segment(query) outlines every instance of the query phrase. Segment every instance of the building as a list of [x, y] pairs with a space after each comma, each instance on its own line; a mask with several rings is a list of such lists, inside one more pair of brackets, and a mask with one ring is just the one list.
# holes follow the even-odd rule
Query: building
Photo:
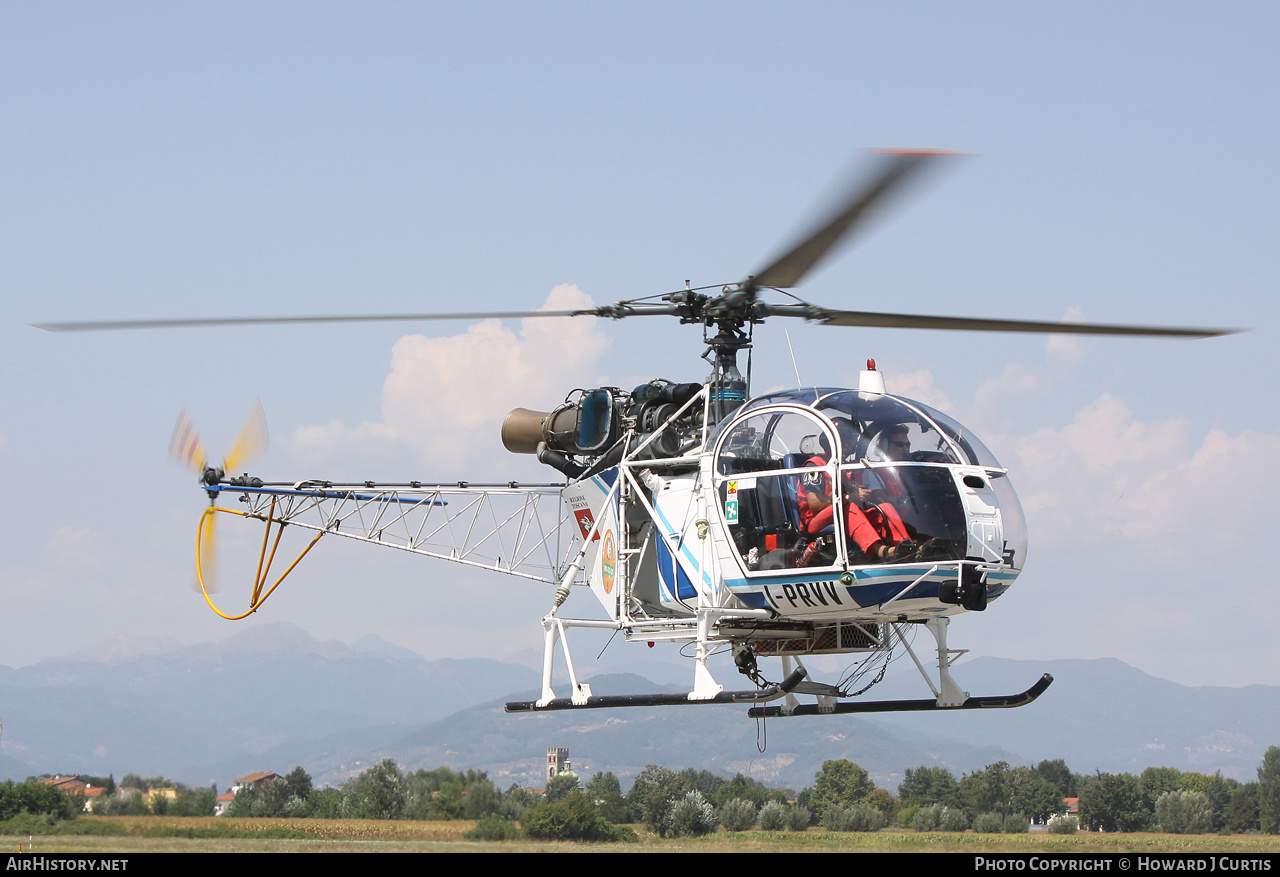
[[549, 781], [562, 773], [571, 772], [571, 768], [567, 748], [551, 747], [547, 751], [546, 780]]

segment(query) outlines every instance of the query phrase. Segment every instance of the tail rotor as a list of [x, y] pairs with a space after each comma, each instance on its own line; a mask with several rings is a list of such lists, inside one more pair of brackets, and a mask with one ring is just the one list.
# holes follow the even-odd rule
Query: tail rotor
[[[201, 439], [185, 409], [180, 414], [170, 441], [169, 454], [173, 459], [199, 475], [200, 483], [208, 487], [218, 484], [228, 473], [245, 464], [265, 451], [269, 443], [264, 411], [257, 400], [220, 466], [210, 464]], [[210, 490], [210, 505], [201, 519], [197, 550], [197, 574], [193, 589], [203, 591], [206, 595], [217, 592], [216, 559], [216, 515], [213, 510], [216, 493]]]

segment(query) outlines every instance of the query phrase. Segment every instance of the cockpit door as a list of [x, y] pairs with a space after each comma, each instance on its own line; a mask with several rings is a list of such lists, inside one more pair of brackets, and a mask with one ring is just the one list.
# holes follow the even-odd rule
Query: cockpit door
[[978, 557], [985, 561], [998, 563], [1003, 561], [1004, 543], [997, 496], [985, 471], [963, 468], [955, 471], [968, 522], [968, 541], [967, 556]]
[[[836, 471], [840, 448], [834, 432], [825, 419], [806, 409], [782, 407], [755, 412], [726, 429], [716, 447], [715, 484], [720, 522], [725, 526], [738, 565], [748, 576], [786, 570], [833, 570], [843, 566], [844, 540], [834, 536], [835, 525], [814, 525], [825, 508], [840, 509], [841, 487]], [[828, 512], [826, 516], [839, 521], [841, 516]]]

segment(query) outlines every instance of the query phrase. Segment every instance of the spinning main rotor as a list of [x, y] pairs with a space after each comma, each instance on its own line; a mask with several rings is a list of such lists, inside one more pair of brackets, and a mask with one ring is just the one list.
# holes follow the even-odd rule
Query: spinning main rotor
[[933, 150], [892, 150], [880, 152], [880, 165], [865, 183], [850, 190], [839, 202], [839, 208], [783, 254], [743, 281], [684, 290], [587, 309], [445, 313], [427, 313], [87, 321], [31, 324], [51, 332], [317, 323], [392, 322], [593, 316], [614, 319], [638, 316], [675, 316], [683, 323], [701, 324], [710, 329], [708, 343], [721, 360], [747, 345], [745, 328], [771, 317], [795, 317], [830, 326], [1200, 338], [1232, 334], [1235, 329], [1075, 323], [891, 313], [832, 309], [797, 299], [787, 303], [769, 303], [758, 295], [766, 289], [792, 289], [841, 242], [846, 240], [892, 197], [898, 195], [926, 169], [955, 154]]

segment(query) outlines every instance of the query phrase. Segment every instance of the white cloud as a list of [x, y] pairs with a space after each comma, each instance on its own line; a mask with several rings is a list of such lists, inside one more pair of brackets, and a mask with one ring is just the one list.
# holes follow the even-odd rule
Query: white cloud
[[45, 551], [53, 555], [58, 561], [76, 565], [93, 565], [102, 558], [102, 552], [99, 534], [92, 529], [63, 526], [58, 528], [44, 546]]
[[[297, 430], [288, 443], [290, 450], [309, 460], [328, 460], [356, 452], [408, 450], [421, 461], [452, 466], [484, 456], [506, 455], [499, 438], [500, 423], [512, 408], [523, 407], [545, 410], [562, 400], [567, 390], [596, 384], [598, 364], [609, 343], [594, 317], [536, 318], [522, 320], [518, 334], [494, 319], [476, 323], [461, 334], [435, 338], [413, 335], [402, 337], [393, 348], [391, 371], [383, 385], [382, 421], [353, 427], [337, 421]], [[582, 309], [593, 306], [590, 297], [574, 286], [565, 284], [552, 289], [542, 310]]]
[[1197, 558], [1211, 560], [1270, 531], [1274, 516], [1269, 500], [1280, 486], [1280, 478], [1266, 462], [1280, 455], [1280, 436], [1247, 431], [1233, 437], [1222, 430], [1212, 430], [1197, 441], [1182, 417], [1147, 423], [1137, 420], [1123, 401], [1106, 393], [1081, 411], [1062, 429], [1044, 428], [1013, 442], [1017, 459], [1011, 462], [1022, 476], [1020, 495], [1035, 530], [1046, 533], [1050, 540], [1088, 547], [1123, 539], [1158, 563], [1160, 558]]
[[918, 401], [949, 414], [954, 406], [943, 391], [935, 386], [933, 375], [928, 369], [914, 372], [890, 375], [886, 377], [886, 386], [890, 393]]
[[[1082, 359], [1096, 348], [1096, 340], [1088, 336], [1059, 334], [1051, 334], [1046, 337], [1045, 348], [1051, 359], [1064, 363], [1070, 363]], [[1078, 307], [1066, 307], [1062, 322], [1079, 323], [1087, 321], [1086, 313]]]
[[981, 420], [997, 413], [1012, 400], [1043, 388], [1047, 379], [1042, 372], [1029, 369], [1020, 363], [1010, 362], [1002, 373], [983, 382], [976, 390], [973, 411], [969, 416]]

